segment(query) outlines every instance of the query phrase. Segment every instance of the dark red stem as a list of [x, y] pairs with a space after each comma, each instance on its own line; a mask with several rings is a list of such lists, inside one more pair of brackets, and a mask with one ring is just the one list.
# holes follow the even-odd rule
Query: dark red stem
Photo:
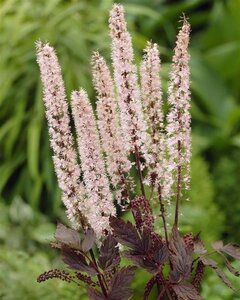
[[163, 202], [162, 196], [161, 187], [162, 186], [158, 185], [158, 195], [160, 206], [161, 215], [163, 222], [165, 237], [166, 242], [167, 244], [168, 249], [169, 247], [169, 242], [168, 238], [167, 225], [165, 215], [165, 208]]
[[[103, 293], [106, 298], [107, 296], [107, 290], [105, 286], [103, 281], [105, 281], [103, 277], [102, 279], [101, 273], [100, 275], [100, 271], [97, 276], [98, 277], [98, 281], [102, 290]], [[98, 269], [96, 260], [94, 254], [93, 250], [92, 249], [89, 251], [94, 264], [97, 269]]]
[[142, 194], [146, 199], [145, 192], [143, 182], [142, 172], [141, 170], [140, 161], [140, 157], [137, 146], [135, 146], [135, 155], [137, 167], [138, 175], [139, 175], [141, 190]]
[[[181, 180], [182, 180], [181, 176], [182, 168], [180, 164], [177, 169], [177, 187], [176, 200], [175, 215], [175, 219], [174, 224], [178, 229], [179, 212], [180, 203], [181, 187]], [[182, 142], [178, 141], [178, 148], [179, 158], [180, 160], [181, 143]]]

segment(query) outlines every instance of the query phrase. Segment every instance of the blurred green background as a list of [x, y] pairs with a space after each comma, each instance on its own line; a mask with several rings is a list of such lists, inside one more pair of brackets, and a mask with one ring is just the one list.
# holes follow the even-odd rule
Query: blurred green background
[[[57, 254], [48, 244], [52, 238], [57, 219], [67, 223], [57, 186], [52, 162], [42, 98], [38, 67], [35, 61], [35, 41], [39, 39], [48, 41], [56, 48], [63, 71], [67, 94], [81, 85], [86, 88], [94, 102], [94, 95], [91, 80], [90, 58], [92, 51], [98, 49], [109, 61], [110, 57], [110, 42], [107, 25], [108, 13], [112, 5], [113, 0], [0, 0], [0, 206], [0, 299], [8, 300], [63, 299], [86, 299], [82, 290], [76, 291], [76, 287], [56, 280], [39, 285], [35, 279], [41, 272], [61, 265]], [[191, 45], [191, 67], [193, 148], [191, 201], [184, 204], [182, 211], [183, 215], [181, 229], [196, 232], [201, 230], [203, 238], [209, 246], [212, 241], [222, 238], [227, 241], [240, 242], [240, 83], [240, 0], [198, 0], [174, 1], [152, 0], [127, 0], [118, 2], [125, 4], [129, 29], [132, 34], [137, 63], [141, 58], [142, 50], [150, 39], [160, 45], [162, 64], [162, 76], [165, 98], [166, 94], [168, 74], [179, 18], [182, 12], [186, 12], [192, 26]], [[240, 299], [240, 295], [234, 293], [223, 286], [214, 275], [209, 274], [206, 278], [202, 290], [203, 299], [218, 300], [229, 300]], [[141, 299], [143, 283], [147, 274], [139, 273], [135, 281], [136, 292], [133, 299]], [[240, 281], [234, 279], [236, 287], [240, 288]]]

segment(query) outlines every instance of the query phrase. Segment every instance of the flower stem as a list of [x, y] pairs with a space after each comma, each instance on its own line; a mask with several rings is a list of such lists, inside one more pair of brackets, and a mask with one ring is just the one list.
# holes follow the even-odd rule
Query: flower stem
[[[104, 277], [102, 279], [102, 274], [100, 274], [100, 271], [97, 276], [98, 277], [98, 281], [102, 290], [103, 293], [106, 298], [107, 296], [107, 286], [104, 285], [105, 280]], [[94, 264], [97, 269], [98, 269], [96, 260], [94, 254], [93, 250], [92, 249], [89, 251]]]
[[160, 206], [161, 215], [163, 222], [165, 237], [166, 242], [167, 244], [168, 249], [169, 247], [169, 242], [168, 238], [167, 225], [165, 215], [165, 209], [162, 197], [161, 186], [159, 183], [158, 188], [158, 195]]
[[139, 175], [140, 185], [142, 194], [146, 199], [145, 192], [143, 182], [143, 178], [140, 165], [140, 157], [137, 146], [135, 146], [135, 155], [137, 167], [138, 175]]
[[[179, 212], [180, 202], [181, 188], [182, 174], [182, 169], [181, 165], [178, 165], [177, 170], [177, 186], [176, 199], [175, 216], [175, 220], [174, 224], [178, 229]], [[178, 142], [178, 146], [179, 160], [180, 158], [181, 147], [181, 143], [179, 140]]]

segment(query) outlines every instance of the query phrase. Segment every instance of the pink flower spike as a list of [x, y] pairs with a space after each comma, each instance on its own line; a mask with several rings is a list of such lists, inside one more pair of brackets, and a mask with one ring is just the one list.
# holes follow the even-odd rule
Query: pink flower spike
[[141, 100], [140, 99], [140, 93], [137, 81], [136, 67], [133, 62], [133, 53], [131, 37], [127, 30], [126, 22], [124, 18], [124, 10], [122, 5], [114, 4], [110, 13], [109, 24], [112, 41], [112, 56], [114, 71], [115, 82], [117, 89], [121, 124], [124, 134], [125, 143], [128, 150], [133, 153], [136, 151], [136, 146], [142, 157], [146, 154], [146, 146], [145, 144], [147, 136], [146, 129], [146, 123], [143, 116]]
[[100, 238], [104, 230], [109, 228], [109, 216], [115, 215], [115, 209], [113, 202], [112, 195], [109, 188], [109, 182], [106, 175], [105, 170], [104, 162], [101, 151], [99, 136], [97, 129], [96, 124], [91, 105], [89, 102], [88, 97], [85, 91], [82, 89], [79, 91], [72, 92], [72, 108], [76, 130], [78, 138], [78, 145], [82, 169], [83, 171], [83, 179], [85, 184], [88, 201], [86, 201], [84, 208], [84, 213], [89, 223], [94, 230], [98, 238]]
[[[162, 100], [162, 95], [160, 77], [160, 61], [159, 52], [157, 44], [155, 44], [148, 42], [144, 52], [145, 53], [143, 59], [141, 66], [141, 86], [143, 105], [144, 111], [144, 115], [147, 122], [148, 128], [150, 135], [147, 148], [148, 152], [148, 157], [146, 164], [149, 170], [149, 179], [152, 184], [163, 184], [163, 180], [164, 170], [163, 166], [164, 156], [164, 146], [163, 123]], [[154, 177], [154, 183], [152, 179], [153, 179]]]
[[188, 52], [190, 26], [186, 19], [184, 18], [182, 27], [179, 32], [177, 37], [176, 46], [174, 52], [172, 68], [170, 76], [170, 82], [168, 91], [169, 95], [168, 100], [170, 108], [167, 118], [167, 143], [169, 162], [168, 160], [169, 170], [169, 174], [171, 174], [172, 179], [170, 180], [173, 186], [179, 190], [189, 189], [190, 171], [191, 145], [191, 136], [190, 138], [191, 130], [190, 126], [191, 120], [190, 111], [190, 82], [189, 77], [190, 73], [189, 68], [189, 62], [190, 56]]
[[70, 123], [63, 80], [62, 78], [61, 71], [55, 51], [52, 47], [39, 41], [36, 43], [37, 57], [37, 61], [40, 68], [41, 75], [44, 91], [44, 101], [49, 130], [51, 146], [54, 154], [53, 158], [55, 170], [57, 177], [59, 186], [63, 193], [63, 201], [67, 209], [68, 218], [72, 221], [74, 227], [78, 227], [82, 225], [84, 218], [79, 208], [82, 205], [84, 197], [84, 188], [80, 181], [80, 169], [77, 162], [77, 156], [73, 146], [73, 139], [69, 123]]
[[115, 97], [114, 86], [110, 72], [104, 59], [100, 56], [98, 52], [95, 52], [92, 57], [93, 77], [94, 86], [97, 94], [97, 107], [98, 123], [103, 149], [106, 154], [107, 169], [116, 193], [117, 200], [119, 204], [124, 204], [125, 202], [129, 202], [129, 198], [128, 191], [129, 181], [126, 176], [132, 166], [128, 158], [121, 130]]

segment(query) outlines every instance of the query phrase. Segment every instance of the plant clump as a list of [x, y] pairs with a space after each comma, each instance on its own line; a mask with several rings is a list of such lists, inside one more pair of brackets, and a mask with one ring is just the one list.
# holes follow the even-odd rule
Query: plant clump
[[[70, 124], [70, 119], [60, 67], [54, 49], [48, 44], [37, 42], [37, 57], [44, 89], [44, 100], [56, 173], [71, 226], [58, 225], [52, 246], [60, 250], [64, 262], [71, 271], [51, 270], [40, 275], [37, 281], [41, 282], [55, 277], [85, 287], [91, 300], [117, 300], [130, 299], [134, 292], [129, 286], [138, 267], [151, 274], [143, 293], [143, 299], [148, 299], [154, 287], [157, 286], [157, 299], [202, 300], [199, 291], [206, 267], [212, 268], [223, 282], [230, 288], [235, 289], [229, 280], [210, 256], [217, 253], [223, 260], [229, 271], [236, 276], [240, 275], [231, 263], [228, 256], [240, 260], [240, 247], [235, 244], [224, 245], [221, 240], [213, 244], [213, 251], [208, 253], [199, 235], [194, 236], [190, 233], [182, 235], [178, 227], [182, 200], [190, 187], [191, 137], [190, 94], [190, 75], [189, 64], [190, 56], [188, 52], [190, 25], [184, 15], [181, 21], [182, 25], [178, 33], [173, 58], [168, 91], [168, 112], [164, 115], [160, 75], [161, 65], [159, 50], [157, 44], [151, 42], [147, 43], [140, 68], [140, 87], [134, 58], [131, 37], [128, 31], [123, 6], [114, 4], [110, 13], [109, 24], [112, 43], [113, 78], [105, 60], [97, 51], [92, 55], [93, 82], [96, 92], [97, 119], [94, 113], [86, 91], [82, 89], [73, 92], [71, 98], [72, 111], [76, 132], [78, 153], [74, 147], [74, 140]], [[175, 207], [172, 227], [165, 221], [169, 204]], [[123, 220], [115, 207], [122, 212], [128, 210], [132, 215], [132, 222]], [[163, 235], [155, 225], [155, 218], [161, 218]], [[120, 261], [122, 257], [128, 258], [133, 264], [123, 266]], [[153, 211], [153, 203], [159, 204], [159, 213]]]

